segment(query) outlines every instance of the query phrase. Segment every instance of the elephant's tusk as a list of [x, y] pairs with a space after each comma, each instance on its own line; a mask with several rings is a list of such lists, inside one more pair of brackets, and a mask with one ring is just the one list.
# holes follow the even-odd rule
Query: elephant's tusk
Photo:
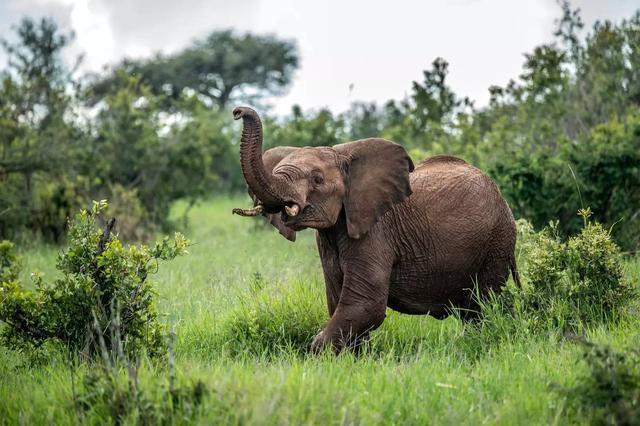
[[232, 214], [235, 214], [246, 217], [251, 217], [260, 215], [263, 213], [264, 209], [262, 205], [259, 205], [252, 208], [245, 209], [239, 208], [235, 208], [232, 210]]
[[291, 217], [297, 216], [297, 215], [299, 212], [299, 206], [296, 204], [292, 205], [294, 206], [288, 207], [290, 206], [285, 206], [285, 210], [287, 215]]

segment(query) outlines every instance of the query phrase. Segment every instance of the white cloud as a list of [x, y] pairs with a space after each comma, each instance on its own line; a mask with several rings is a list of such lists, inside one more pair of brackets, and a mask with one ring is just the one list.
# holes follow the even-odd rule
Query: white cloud
[[[373, 100], [382, 102], [390, 98], [401, 98], [409, 91], [412, 80], [421, 80], [423, 69], [428, 68], [435, 57], [442, 56], [450, 62], [450, 83], [458, 94], [469, 96], [482, 104], [488, 100], [487, 88], [492, 84], [503, 84], [520, 73], [524, 54], [536, 45], [550, 40], [555, 18], [559, 16], [559, 8], [554, 0], [475, 0], [423, 1], [325, 0], [321, 2], [303, 2], [292, 0], [245, 0], [240, 2], [224, 0], [13, 0], [10, 8], [17, 22], [20, 14], [54, 15], [64, 27], [73, 28], [78, 36], [69, 57], [83, 51], [86, 55], [85, 70], [98, 70], [102, 65], [115, 62], [126, 56], [147, 56], [159, 51], [169, 52], [177, 50], [213, 30], [233, 27], [242, 31], [269, 32], [297, 40], [301, 51], [301, 68], [288, 95], [274, 100], [277, 112], [287, 112], [294, 102], [308, 108], [327, 106], [342, 111], [353, 100]], [[631, 15], [637, 6], [632, 0], [578, 0], [573, 3], [581, 7], [588, 26], [597, 18], [619, 19]]]
[[122, 52], [117, 48], [107, 12], [101, 4], [88, 0], [78, 0], [74, 2], [70, 15], [71, 25], [76, 34], [76, 42], [75, 47], [78, 53], [84, 53], [84, 65], [87, 70], [97, 70], [104, 65], [116, 61], [122, 57]]

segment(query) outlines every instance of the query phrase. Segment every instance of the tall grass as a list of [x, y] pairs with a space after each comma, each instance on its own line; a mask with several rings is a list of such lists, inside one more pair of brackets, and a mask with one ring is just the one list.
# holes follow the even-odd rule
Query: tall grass
[[[312, 231], [302, 232], [294, 245], [269, 228], [257, 227], [253, 221], [230, 215], [231, 208], [247, 202], [243, 199], [218, 199], [198, 205], [189, 214], [190, 229], [185, 232], [193, 244], [189, 249], [190, 255], [173, 261], [158, 273], [159, 310], [176, 328], [175, 365], [177, 385], [187, 387], [201, 379], [208, 390], [199, 408], [187, 416], [171, 418], [170, 423], [277, 424], [548, 424], [589, 423], [589, 413], [571, 409], [569, 397], [556, 389], [576, 386], [589, 370], [582, 361], [582, 349], [555, 333], [535, 332], [525, 324], [514, 328], [507, 318], [490, 325], [464, 325], [454, 317], [441, 321], [425, 316], [411, 316], [388, 311], [386, 320], [362, 353], [312, 356], [306, 351], [313, 335], [327, 319], [323, 280]], [[82, 381], [92, 366], [71, 367], [63, 356], [42, 365], [26, 364], [20, 355], [0, 348], [0, 421], [7, 423], [103, 423], [106, 418], [101, 407], [79, 413], [74, 404]], [[592, 323], [580, 331], [587, 339], [621, 349], [640, 344], [640, 320], [636, 306], [630, 306], [627, 313], [616, 322]], [[168, 367], [144, 361], [139, 372], [140, 387], [147, 389], [148, 404], [161, 406]], [[53, 260], [57, 249], [38, 247], [22, 253], [26, 270], [46, 269]], [[625, 262], [625, 275], [630, 278], [640, 275], [640, 260], [632, 257]], [[179, 218], [185, 206], [176, 205], [174, 215]], [[135, 414], [129, 414], [125, 421], [135, 422]]]

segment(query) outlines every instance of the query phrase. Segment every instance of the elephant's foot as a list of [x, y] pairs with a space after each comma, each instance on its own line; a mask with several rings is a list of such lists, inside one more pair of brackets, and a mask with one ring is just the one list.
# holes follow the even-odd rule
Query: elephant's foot
[[328, 344], [324, 335], [324, 330], [322, 330], [315, 336], [311, 344], [311, 352], [315, 354], [317, 354], [321, 353]]
[[331, 347], [336, 355], [344, 350], [351, 350], [357, 353], [370, 341], [370, 333], [366, 332], [356, 336], [351, 335], [351, 336], [342, 334], [335, 338], [328, 337], [325, 328], [315, 336], [311, 344], [311, 349], [312, 353], [317, 354], [321, 353], [326, 347]]

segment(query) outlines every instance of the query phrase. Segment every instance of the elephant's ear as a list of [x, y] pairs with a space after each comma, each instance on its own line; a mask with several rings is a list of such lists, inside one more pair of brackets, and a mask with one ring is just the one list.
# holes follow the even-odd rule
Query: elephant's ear
[[345, 156], [345, 172], [346, 192], [344, 202], [348, 233], [351, 238], [357, 239], [366, 234], [373, 225], [395, 204], [404, 201], [411, 193], [409, 178], [409, 173], [414, 170], [414, 166], [406, 151], [401, 145], [382, 139], [366, 139], [334, 146], [334, 149]]
[[[294, 147], [280, 146], [268, 150], [264, 152], [262, 157], [264, 166], [269, 174], [281, 160], [292, 152], [298, 149]], [[294, 242], [296, 238], [296, 232], [283, 224], [279, 213], [274, 214], [264, 214], [269, 221], [279, 232], [283, 236], [290, 241]], [[257, 205], [258, 200], [249, 188], [248, 191], [254, 202], [254, 206]]]

